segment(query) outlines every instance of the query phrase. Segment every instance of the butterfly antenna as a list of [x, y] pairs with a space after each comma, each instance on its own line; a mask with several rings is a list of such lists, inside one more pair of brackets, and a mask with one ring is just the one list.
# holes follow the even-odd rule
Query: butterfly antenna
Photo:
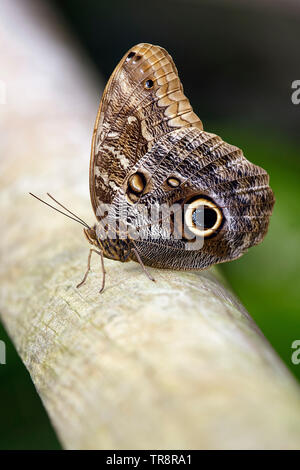
[[63, 205], [58, 201], [49, 193], [46, 194], [55, 202], [69, 213], [75, 217], [80, 221], [87, 226], [86, 222], [78, 216], [72, 212]]
[[30, 192], [29, 193], [29, 194], [41, 202], [60, 213], [69, 218], [79, 223], [89, 229], [91, 229], [90, 228], [87, 223], [73, 213], [60, 203], [53, 197], [48, 193], [47, 194], [50, 198], [56, 202], [57, 204], [63, 208], [68, 212], [74, 216], [75, 217], [72, 217], [68, 214], [65, 213], [54, 206], [43, 200], [37, 196]]

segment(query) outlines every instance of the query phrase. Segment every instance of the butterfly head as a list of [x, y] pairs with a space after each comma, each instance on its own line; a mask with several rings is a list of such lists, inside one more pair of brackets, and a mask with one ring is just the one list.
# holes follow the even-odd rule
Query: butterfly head
[[99, 244], [96, 231], [96, 225], [92, 226], [94, 227], [85, 228], [83, 229], [85, 237], [86, 237], [90, 244], [94, 245], [98, 247], [99, 245]]

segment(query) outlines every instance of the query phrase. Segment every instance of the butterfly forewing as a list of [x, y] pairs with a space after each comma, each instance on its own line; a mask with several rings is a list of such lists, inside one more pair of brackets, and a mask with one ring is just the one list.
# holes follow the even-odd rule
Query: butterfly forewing
[[114, 71], [104, 91], [99, 108], [93, 136], [90, 170], [90, 189], [92, 205], [96, 214], [99, 203], [103, 202], [110, 203], [113, 197], [121, 186], [127, 174], [134, 165], [152, 146], [163, 135], [177, 128], [194, 126], [202, 130], [202, 124], [200, 120], [192, 110], [190, 103], [183, 93], [183, 89], [174, 63], [170, 55], [161, 47], [148, 44], [139, 44], [126, 53]]

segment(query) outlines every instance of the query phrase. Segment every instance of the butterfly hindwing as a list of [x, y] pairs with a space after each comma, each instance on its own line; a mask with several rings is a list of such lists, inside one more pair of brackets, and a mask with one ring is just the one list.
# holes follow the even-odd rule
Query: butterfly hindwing
[[[211, 265], [239, 257], [251, 246], [260, 242], [266, 233], [274, 201], [273, 194], [268, 184], [269, 178], [266, 171], [248, 161], [239, 148], [226, 143], [219, 136], [192, 128], [173, 130], [161, 138], [153, 146], [131, 169], [121, 188], [116, 194], [112, 202], [114, 207], [113, 218], [120, 219], [127, 217], [127, 225], [137, 237], [136, 244], [144, 264], [163, 268], [182, 269], [201, 269]], [[205, 239], [205, 243], [199, 247], [184, 236], [184, 209], [189, 202], [201, 196], [213, 201], [222, 211], [223, 223], [214, 235]], [[177, 238], [178, 231], [168, 231], [163, 223], [163, 211], [159, 216], [159, 224], [155, 223], [150, 208], [156, 206], [168, 208], [174, 207], [176, 211], [181, 211], [181, 232], [184, 237]], [[130, 193], [130, 179], [137, 174], [145, 176], [145, 188], [139, 196]], [[170, 180], [179, 183], [175, 188], [168, 184]]]

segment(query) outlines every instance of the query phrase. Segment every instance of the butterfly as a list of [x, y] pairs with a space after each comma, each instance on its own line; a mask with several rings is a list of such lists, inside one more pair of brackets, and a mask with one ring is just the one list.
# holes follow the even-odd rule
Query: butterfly
[[100, 104], [93, 133], [90, 166], [90, 196], [97, 223], [91, 227], [51, 197], [81, 223], [85, 225], [84, 233], [92, 247], [89, 253], [87, 271], [78, 288], [85, 282], [89, 271], [92, 251], [100, 255], [103, 276], [100, 292], [104, 290], [105, 280], [104, 258], [126, 262], [131, 260], [139, 262], [150, 279], [154, 280], [147, 270], [146, 266], [180, 270], [200, 270], [216, 264], [237, 259], [250, 247], [261, 242], [266, 234], [274, 203], [274, 196], [269, 184], [269, 177], [266, 171], [248, 161], [240, 149], [225, 142], [217, 135], [204, 131], [201, 120], [194, 112], [184, 92], [175, 64], [166, 50], [158, 46], [142, 43], [130, 49], [123, 57], [113, 72], [105, 88]]

